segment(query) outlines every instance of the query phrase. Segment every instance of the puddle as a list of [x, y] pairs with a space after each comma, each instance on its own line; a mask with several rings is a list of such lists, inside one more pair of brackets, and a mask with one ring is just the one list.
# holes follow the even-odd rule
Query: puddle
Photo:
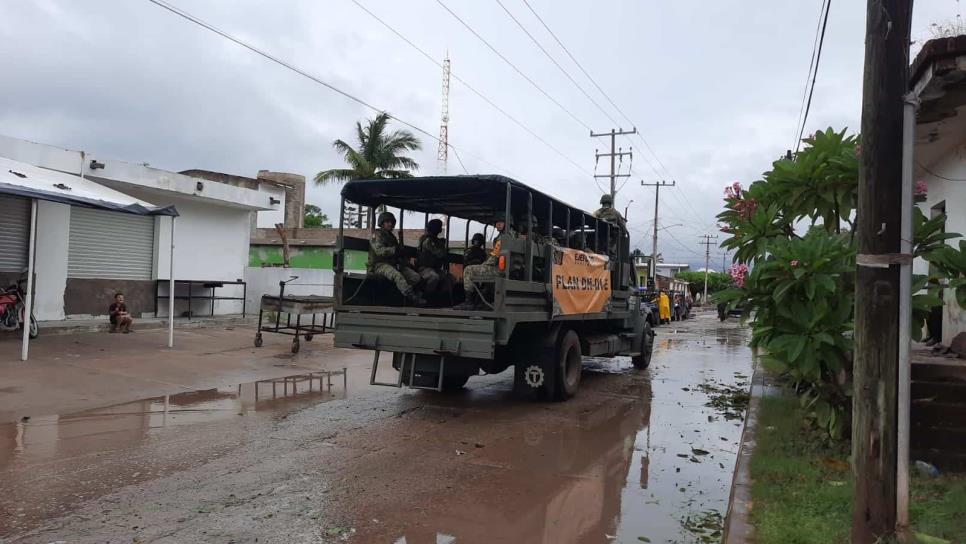
[[55, 457], [60, 449], [78, 450], [96, 443], [119, 445], [117, 441], [130, 441], [146, 438], [158, 429], [235, 419], [239, 416], [257, 412], [281, 415], [315, 403], [345, 398], [347, 381], [344, 371], [330, 372], [314, 372], [217, 388], [194, 391], [152, 398], [69, 414], [29, 417], [18, 422], [0, 425], [0, 470], [20, 456]]
[[[505, 397], [486, 405], [476, 399], [455, 417], [443, 421], [427, 409], [410, 412], [389, 432], [421, 437], [415, 444], [388, 437], [393, 453], [368, 457], [364, 466], [349, 470], [349, 477], [377, 481], [380, 485], [352, 488], [344, 507], [361, 512], [369, 519], [357, 519], [350, 542], [433, 542], [438, 534], [452, 535], [454, 542], [613, 543], [649, 542], [700, 543], [720, 540], [720, 521], [725, 514], [743, 422], [730, 404], [715, 400], [721, 389], [748, 383], [752, 359], [742, 330], [720, 330], [706, 321], [691, 329], [678, 328], [675, 338], [659, 338], [650, 370], [636, 372], [627, 358], [585, 358], [581, 393], [562, 404], [519, 403]], [[420, 466], [432, 466], [434, 475], [425, 485], [404, 475], [418, 472]], [[370, 443], [382, 444], [379, 436], [370, 436]], [[400, 500], [408, 507], [399, 511]]]
[[[255, 424], [286, 416], [294, 411], [328, 401], [346, 398], [347, 375], [344, 371], [305, 373], [279, 378], [152, 398], [69, 414], [32, 417], [0, 426], [0, 478], [7, 493], [0, 497], [0, 540], [21, 527], [28, 527], [49, 516], [51, 512], [63, 511], [74, 504], [109, 493], [123, 486], [148, 480], [231, 452], [227, 444], [238, 447], [246, 441], [245, 431]], [[185, 427], [198, 427], [188, 432]]]

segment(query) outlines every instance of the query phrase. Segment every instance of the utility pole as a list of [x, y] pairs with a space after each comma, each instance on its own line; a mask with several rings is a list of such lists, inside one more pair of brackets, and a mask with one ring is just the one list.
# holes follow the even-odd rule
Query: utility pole
[[706, 246], [706, 263], [705, 267], [704, 290], [702, 300], [702, 306], [707, 303], [707, 296], [710, 259], [710, 248], [712, 243], [716, 243], [718, 236], [705, 234], [705, 235], [700, 236], [705, 240], [700, 243]]
[[726, 268], [726, 259], [728, 255], [727, 251], [723, 252], [721, 252], [722, 262], [722, 273], [724, 273], [727, 271]]
[[653, 232], [652, 244], [651, 265], [649, 273], [652, 280], [656, 281], [657, 247], [658, 231], [659, 192], [661, 187], [675, 187], [676, 181], [669, 183], [663, 180], [655, 183], [645, 183], [642, 179], [641, 184], [642, 187], [655, 187], [654, 227]]
[[855, 338], [853, 393], [852, 454], [854, 486], [851, 541], [857, 544], [867, 544], [887, 540], [896, 532], [897, 512], [897, 466], [910, 460], [898, 458], [898, 390], [900, 299], [900, 264], [910, 257], [901, 253], [903, 107], [908, 85], [912, 0], [868, 0], [867, 7], [860, 166], [857, 211], [858, 254], [855, 287]]
[[590, 138], [610, 136], [610, 153], [600, 153], [595, 149], [595, 160], [598, 161], [602, 157], [610, 157], [610, 173], [603, 175], [594, 175], [595, 178], [610, 178], [610, 188], [609, 193], [612, 199], [616, 199], [616, 178], [629, 177], [631, 173], [623, 174], [619, 174], [616, 169], [615, 160], [619, 158], [622, 162], [623, 156], [628, 155], [633, 159], [633, 152], [631, 147], [628, 152], [623, 152], [621, 148], [616, 148], [616, 137], [619, 136], [637, 134], [636, 127], [629, 131], [625, 131], [620, 128], [616, 130], [611, 128], [610, 132], [595, 133], [591, 130]]

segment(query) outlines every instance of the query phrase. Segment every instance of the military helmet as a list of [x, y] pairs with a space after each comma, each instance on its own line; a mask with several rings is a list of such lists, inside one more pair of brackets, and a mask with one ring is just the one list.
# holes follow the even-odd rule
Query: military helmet
[[613, 197], [609, 194], [605, 194], [601, 196], [600, 200], [600, 204], [603, 205], [607, 205], [612, 206], [613, 204]]
[[472, 236], [471, 240], [471, 244], [474, 245], [478, 245], [476, 244], [482, 245], [485, 243], [485, 239], [482, 233], [476, 233]]
[[443, 228], [443, 224], [442, 220], [438, 219], [432, 219], [427, 223], [426, 227], [426, 231], [432, 234], [439, 234]]
[[396, 220], [395, 215], [388, 211], [385, 211], [380, 213], [377, 219], [377, 226], [382, 227], [383, 223], [390, 222], [394, 225], [396, 224]]

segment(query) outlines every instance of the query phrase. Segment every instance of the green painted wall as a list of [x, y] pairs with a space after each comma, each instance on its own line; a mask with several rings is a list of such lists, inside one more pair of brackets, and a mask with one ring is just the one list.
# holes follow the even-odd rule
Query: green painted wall
[[[316, 247], [292, 247], [290, 251], [289, 266], [295, 268], [324, 269], [332, 269], [334, 248]], [[265, 265], [281, 265], [283, 261], [281, 246], [250, 246], [249, 259], [249, 267], [261, 267]], [[365, 270], [368, 256], [366, 252], [351, 250], [347, 250], [345, 267], [349, 270]]]

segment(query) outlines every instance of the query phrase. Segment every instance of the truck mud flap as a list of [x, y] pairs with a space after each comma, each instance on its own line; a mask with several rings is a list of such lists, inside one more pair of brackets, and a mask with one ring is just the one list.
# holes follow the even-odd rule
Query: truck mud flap
[[496, 330], [494, 320], [428, 316], [377, 314], [368, 314], [340, 312], [335, 326], [335, 347], [369, 349], [382, 351], [429, 354], [486, 359], [493, 359]]

